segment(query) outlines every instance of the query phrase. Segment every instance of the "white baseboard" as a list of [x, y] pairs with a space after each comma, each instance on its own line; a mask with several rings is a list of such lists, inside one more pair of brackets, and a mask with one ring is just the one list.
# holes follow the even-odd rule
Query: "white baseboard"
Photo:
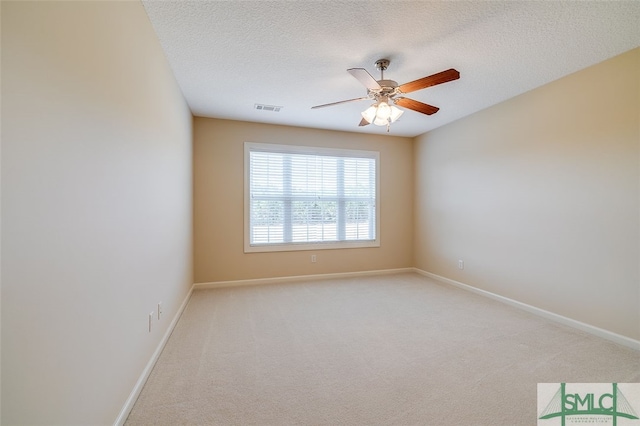
[[175, 315], [153, 354], [135, 385], [114, 423], [114, 426], [120, 426], [124, 424], [146, 382], [150, 374], [165, 346], [177, 323], [188, 303], [194, 288], [193, 284], [189, 291]]
[[225, 287], [231, 287], [253, 285], [261, 285], [275, 283], [283, 283], [316, 280], [348, 278], [368, 276], [396, 274], [399, 273], [416, 272], [414, 268], [403, 268], [379, 270], [341, 273], [334, 273], [310, 275], [290, 276], [268, 278], [212, 282], [198, 283], [194, 284], [194, 289], [209, 289]]
[[572, 327], [604, 339], [617, 343], [635, 350], [640, 350], [640, 341], [594, 326], [557, 314], [487, 291], [444, 277], [416, 268], [412, 268], [415, 272], [443, 283], [451, 285], [510, 305], [564, 325]]

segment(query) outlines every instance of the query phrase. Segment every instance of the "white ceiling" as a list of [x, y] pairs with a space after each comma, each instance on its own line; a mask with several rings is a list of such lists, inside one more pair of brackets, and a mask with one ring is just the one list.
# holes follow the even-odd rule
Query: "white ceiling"
[[[377, 79], [381, 78], [373, 63], [379, 58], [388, 58], [392, 62], [384, 77], [402, 84], [452, 67], [460, 71], [461, 79], [405, 95], [411, 98], [440, 107], [439, 113], [428, 116], [409, 110], [391, 127], [391, 135], [413, 137], [631, 49], [640, 45], [640, 2], [610, 2], [438, 1], [154, 1], [144, 0], [143, 4], [193, 114], [199, 116], [358, 132], [386, 134], [386, 128], [375, 126], [358, 127], [361, 113], [371, 102], [363, 101], [314, 110], [310, 106], [365, 96], [367, 90], [345, 70], [356, 67], [365, 68]], [[253, 104], [284, 106], [280, 112], [257, 111]]]

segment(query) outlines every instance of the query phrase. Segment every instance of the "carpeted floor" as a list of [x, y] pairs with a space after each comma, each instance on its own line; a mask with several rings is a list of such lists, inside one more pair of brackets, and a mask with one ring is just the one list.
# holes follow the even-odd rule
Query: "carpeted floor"
[[415, 273], [394, 275], [195, 291], [126, 422], [130, 425], [536, 425], [538, 383], [640, 382], [640, 353], [478, 295], [438, 283]]

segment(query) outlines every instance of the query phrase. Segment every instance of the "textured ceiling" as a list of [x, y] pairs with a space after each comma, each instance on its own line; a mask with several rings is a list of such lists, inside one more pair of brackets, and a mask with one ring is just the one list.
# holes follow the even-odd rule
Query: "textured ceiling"
[[[428, 116], [409, 110], [391, 127], [391, 135], [415, 136], [609, 58], [640, 45], [640, 2], [541, 2], [501, 1], [495, 2], [357, 1], [142, 1], [185, 97], [194, 115], [200, 116], [359, 132], [386, 134], [386, 128], [375, 126], [358, 127], [361, 113], [371, 102], [363, 101], [314, 110], [310, 106], [365, 96], [367, 90], [345, 70], [356, 67], [365, 68], [377, 79], [381, 78], [373, 63], [380, 58], [388, 58], [392, 62], [384, 77], [402, 84], [449, 68], [460, 70], [461, 79], [405, 95], [411, 98], [440, 107], [439, 113]], [[254, 104], [283, 106], [281, 112], [257, 111]]]

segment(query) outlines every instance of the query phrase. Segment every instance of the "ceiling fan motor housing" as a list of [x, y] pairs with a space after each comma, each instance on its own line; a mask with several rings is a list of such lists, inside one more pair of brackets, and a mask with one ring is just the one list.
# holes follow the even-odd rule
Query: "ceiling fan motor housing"
[[373, 97], [390, 97], [394, 96], [399, 93], [398, 88], [398, 82], [391, 80], [377, 80], [378, 84], [380, 85], [380, 89], [370, 89], [369, 92], [375, 96]]
[[398, 83], [396, 81], [390, 80], [385, 80], [378, 80], [378, 84], [384, 89], [393, 89], [398, 87]]

